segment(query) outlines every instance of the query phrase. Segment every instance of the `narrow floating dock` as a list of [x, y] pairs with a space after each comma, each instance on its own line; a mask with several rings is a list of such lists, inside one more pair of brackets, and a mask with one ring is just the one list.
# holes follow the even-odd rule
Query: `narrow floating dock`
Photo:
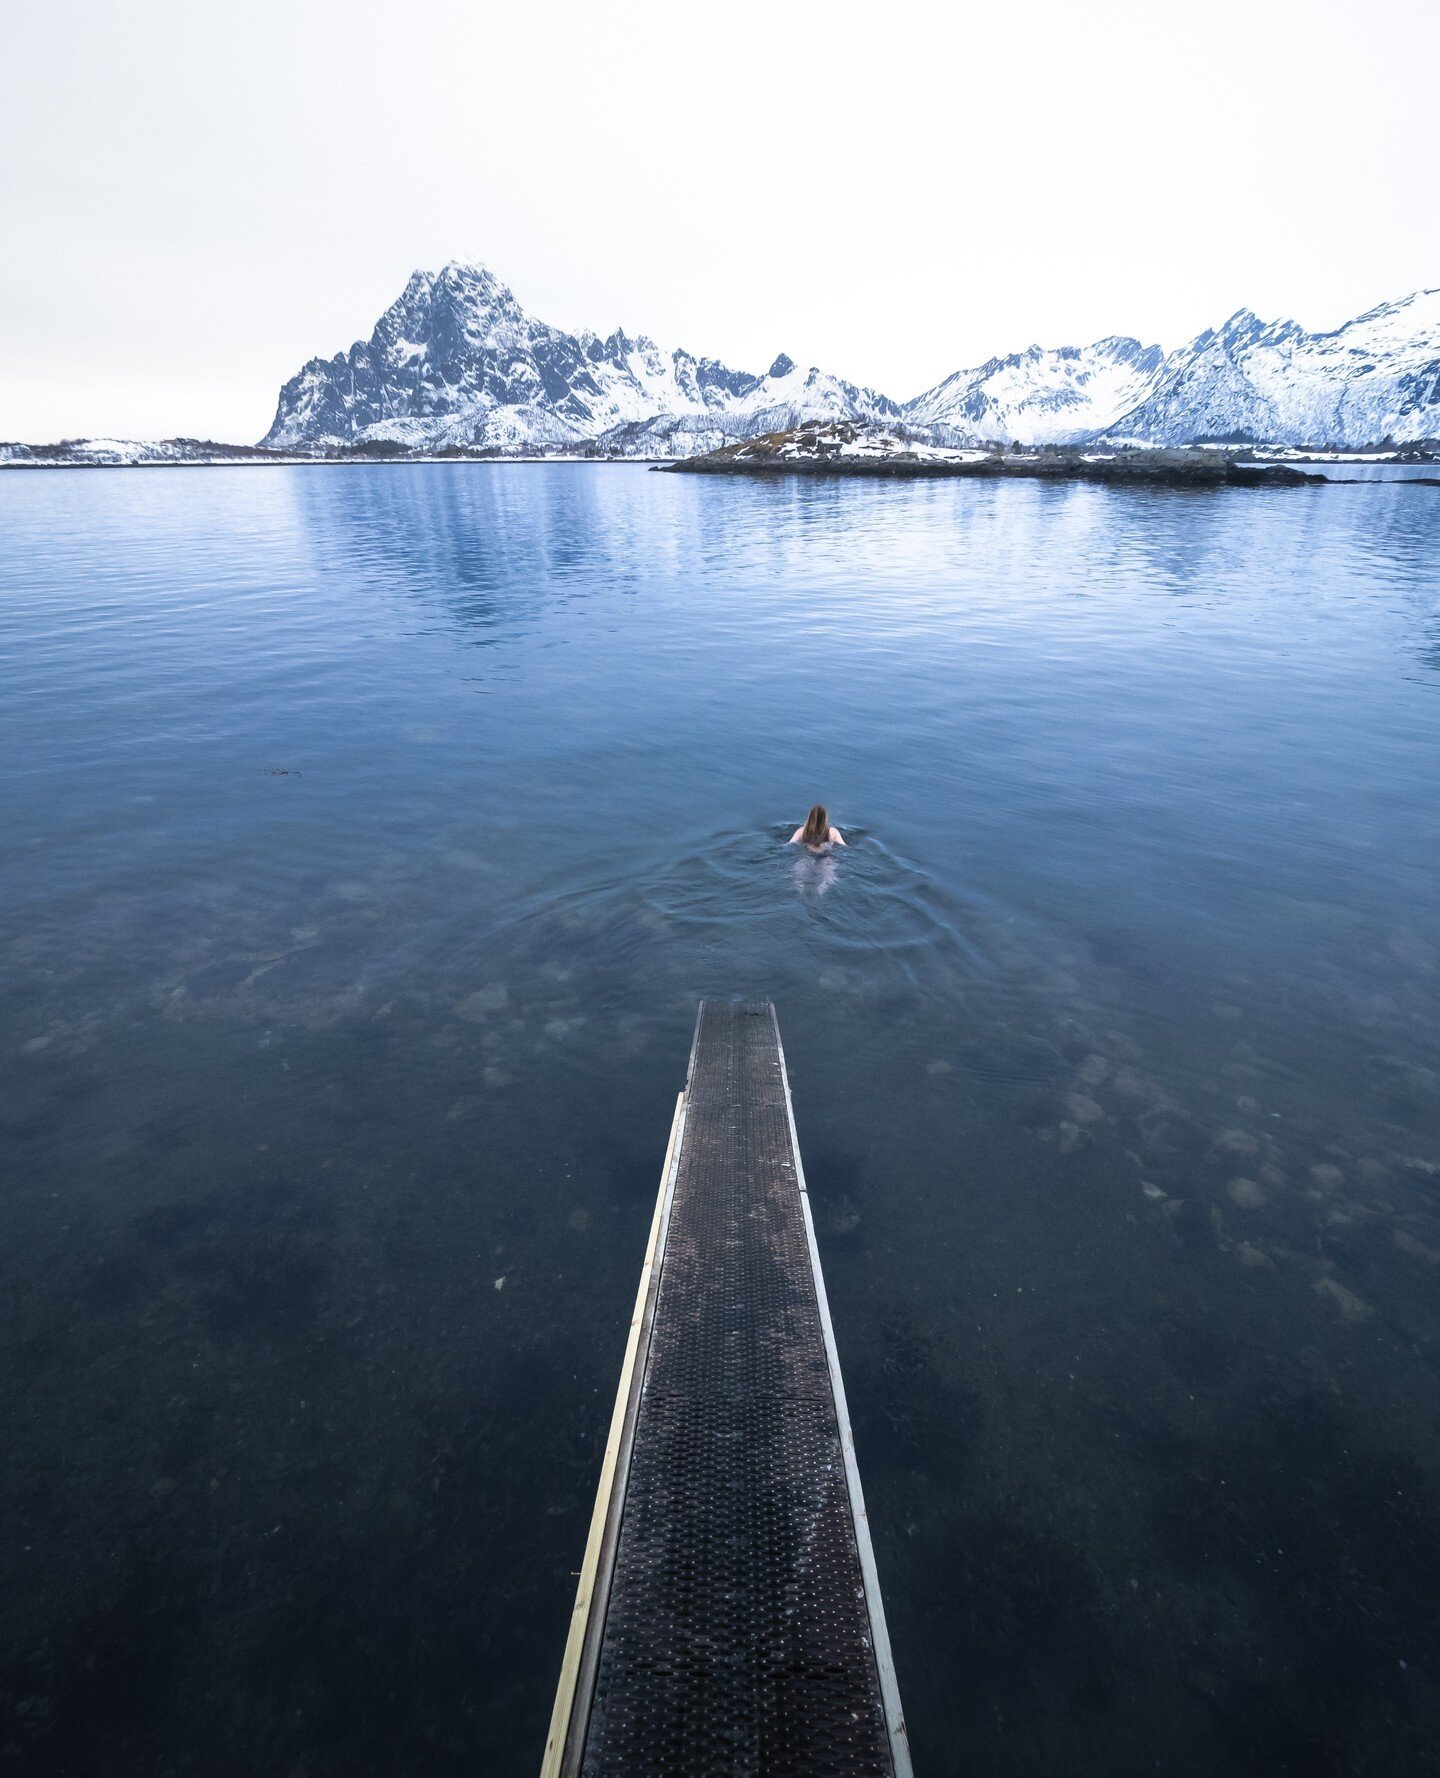
[[795, 1128], [777, 1020], [772, 1004], [700, 1003], [685, 1090], [677, 1103], [547, 1744], [541, 1778], [910, 1778], [911, 1765]]

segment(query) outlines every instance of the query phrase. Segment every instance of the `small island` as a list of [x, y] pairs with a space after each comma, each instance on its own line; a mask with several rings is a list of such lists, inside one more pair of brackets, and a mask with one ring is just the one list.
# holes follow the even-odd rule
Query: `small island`
[[1325, 476], [1307, 473], [1288, 464], [1264, 463], [1238, 457], [1234, 451], [1209, 448], [1155, 449], [1125, 447], [943, 448], [905, 429], [844, 421], [809, 422], [792, 429], [765, 434], [664, 466], [666, 472], [723, 475], [829, 475], [926, 480], [945, 477], [1012, 478], [1188, 487], [1246, 487], [1299, 486], [1324, 482]]

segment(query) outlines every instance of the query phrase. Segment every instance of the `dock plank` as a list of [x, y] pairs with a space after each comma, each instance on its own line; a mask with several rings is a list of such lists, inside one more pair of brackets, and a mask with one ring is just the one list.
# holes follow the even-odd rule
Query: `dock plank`
[[616, 1404], [617, 1450], [602, 1479], [591, 1543], [602, 1555], [581, 1585], [572, 1637], [545, 1770], [562, 1778], [751, 1778], [908, 1778], [910, 1762], [803, 1176], [777, 1023], [772, 1005], [705, 1001], [699, 1011], [676, 1149], [663, 1177], [644, 1283], [637, 1309], [637, 1343]]

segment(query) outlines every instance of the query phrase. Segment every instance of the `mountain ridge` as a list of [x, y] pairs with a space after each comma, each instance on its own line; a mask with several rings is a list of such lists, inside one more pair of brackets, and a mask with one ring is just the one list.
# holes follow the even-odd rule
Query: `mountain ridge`
[[1329, 332], [1311, 333], [1292, 320], [1266, 321], [1246, 307], [1172, 351], [1116, 334], [1081, 346], [1031, 347], [955, 371], [907, 403], [779, 353], [762, 375], [678, 347], [668, 352], [643, 333], [567, 331], [530, 316], [504, 283], [478, 260], [452, 260], [437, 271], [417, 269], [369, 336], [330, 358], [312, 358], [283, 386], [264, 446], [273, 450], [323, 452], [357, 445], [512, 454], [570, 449], [650, 457], [688, 455], [811, 421], [903, 422], [950, 444], [1068, 445], [1100, 441], [1172, 446], [1208, 441], [1346, 448], [1440, 436], [1440, 289], [1378, 304]]
[[283, 386], [265, 446], [283, 449], [388, 441], [414, 448], [506, 449], [591, 444], [617, 432], [635, 440], [633, 454], [665, 454], [668, 439], [740, 436], [767, 421], [790, 424], [816, 413], [835, 418], [890, 418], [900, 411], [887, 397], [778, 355], [762, 376], [677, 348], [667, 354], [646, 335], [570, 333], [527, 315], [507, 286], [478, 261], [449, 261], [439, 272], [416, 271], [368, 338], [329, 359], [313, 358]]
[[1218, 329], [1205, 331], [1170, 357], [1150, 394], [1110, 430], [1113, 437], [1164, 446], [1220, 438], [1292, 446], [1333, 444], [1353, 446], [1390, 438], [1402, 444], [1440, 435], [1440, 289], [1430, 289], [1375, 306], [1330, 332], [1309, 333], [1293, 320], [1264, 321], [1248, 309], [1239, 310]]
[[906, 402], [778, 352], [764, 372], [745, 370], [623, 329], [566, 331], [533, 317], [499, 278], [478, 260], [451, 260], [438, 270], [416, 269], [367, 337], [328, 358], [312, 357], [281, 388], [271, 428], [257, 447], [188, 440], [70, 439], [55, 445], [0, 444], [0, 464], [166, 462], [402, 455], [681, 458], [814, 422], [897, 426], [935, 447], [1129, 445], [1166, 449], [1204, 443], [1341, 451], [1410, 446], [1440, 456], [1440, 287], [1376, 304], [1334, 329], [1311, 333], [1291, 318], [1267, 321], [1245, 306], [1169, 352], [1128, 335], [1108, 335], [1084, 345], [1031, 346], [953, 372]]

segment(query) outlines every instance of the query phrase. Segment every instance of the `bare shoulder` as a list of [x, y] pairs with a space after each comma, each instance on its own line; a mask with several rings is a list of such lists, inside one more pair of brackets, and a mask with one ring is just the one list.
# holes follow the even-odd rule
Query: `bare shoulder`
[[847, 844], [839, 829], [832, 826], [829, 831], [829, 840], [833, 843], [843, 846]]
[[794, 844], [802, 840], [804, 832], [803, 824], [797, 827], [787, 843]]

